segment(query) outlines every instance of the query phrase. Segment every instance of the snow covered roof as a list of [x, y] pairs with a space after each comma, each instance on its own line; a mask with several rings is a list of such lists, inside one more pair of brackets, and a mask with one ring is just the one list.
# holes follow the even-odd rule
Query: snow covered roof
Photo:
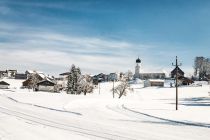
[[36, 71], [30, 70], [26, 70], [25, 74], [26, 73], [32, 74]]
[[46, 76], [42, 73], [37, 73], [43, 80]]
[[47, 80], [43, 80], [37, 83], [37, 85], [41, 85], [54, 86], [56, 84], [50, 80], [46, 79]]
[[59, 74], [60, 76], [64, 76], [69, 75], [70, 72], [67, 72]]
[[165, 80], [159, 79], [150, 79], [147, 81], [154, 82], [165, 82]]
[[33, 70], [27, 70], [26, 72], [30, 73], [28, 74], [38, 73], [42, 73], [44, 72]]

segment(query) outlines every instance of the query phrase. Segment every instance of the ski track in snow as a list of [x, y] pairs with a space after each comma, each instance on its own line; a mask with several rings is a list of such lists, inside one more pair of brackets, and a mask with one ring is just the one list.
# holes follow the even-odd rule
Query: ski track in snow
[[188, 122], [178, 121], [162, 118], [151, 115], [137, 111], [129, 108], [124, 105], [119, 106], [111, 107], [107, 105], [106, 108], [118, 113], [123, 114], [130, 117], [137, 118], [137, 119], [140, 118], [140, 119], [144, 118], [146, 120], [159, 122], [161, 121], [162, 123], [167, 122], [168, 122], [174, 125], [183, 125], [199, 127], [210, 128], [210, 124], [202, 123], [190, 122], [192, 123]]
[[[108, 131], [111, 133], [105, 132], [101, 132], [97, 130], [97, 128], [90, 130], [92, 129], [87, 129], [80, 127], [71, 125], [67, 125], [59, 122], [54, 121], [56, 120], [51, 120], [44, 118], [43, 119], [40, 115], [39, 117], [29, 114], [28, 114], [2, 107], [0, 107], [0, 112], [8, 115], [15, 116], [22, 119], [26, 121], [29, 121], [38, 124], [63, 130], [73, 132], [80, 135], [90, 137], [88, 138], [95, 139], [99, 139], [118, 140], [126, 140], [145, 139], [149, 139], [154, 140], [157, 138], [153, 137], [148, 138], [148, 132], [140, 131], [138, 131], [139, 135], [136, 137], [134, 133], [134, 138], [127, 136], [127, 133], [125, 136], [113, 134], [111, 132], [113, 131]], [[141, 122], [159, 122], [159, 124], [161, 120], [161, 123], [165, 122], [167, 120], [162, 120], [158, 118], [153, 117], [143, 114], [137, 113], [132, 110], [130, 110], [122, 105], [115, 106], [111, 106], [107, 105], [104, 107], [109, 110], [113, 111], [119, 114], [122, 114], [128, 116], [129, 120], [133, 123], [136, 121], [138, 123], [138, 121]], [[20, 102], [16, 100], [16, 101], [6, 97], [7, 100], [13, 101], [13, 103], [21, 104], [21, 102]], [[56, 110], [46, 109], [48, 108], [41, 108], [43, 109], [56, 112]], [[30, 104], [22, 104], [24, 105], [31, 106]], [[179, 125], [180, 125], [180, 123], [172, 122]], [[134, 118], [138, 119], [136, 120], [135, 120], [132, 122], [133, 119]], [[64, 113], [62, 112], [58, 111], [61, 113]], [[33, 106], [36, 107], [38, 106]]]
[[84, 135], [86, 135], [96, 137], [102, 139], [113, 140], [117, 139], [134, 140], [134, 139], [117, 135], [109, 134], [110, 133], [105, 133], [93, 130], [86, 129], [74, 126], [68, 125], [67, 125], [53, 121], [48, 120], [43, 118], [30, 115], [15, 111], [0, 107], [0, 112], [8, 115], [15, 116], [24, 120], [30, 121], [35, 123], [51, 127], [64, 130], [73, 132], [78, 133]]
[[[6, 108], [0, 106], [0, 111], [1, 113], [20, 118], [24, 120], [30, 121], [35, 123], [51, 127], [64, 130], [73, 132], [78, 133], [84, 135], [85, 135], [102, 139], [113, 140], [119, 139], [120, 140], [135, 140], [135, 139], [127, 137], [121, 136], [122, 135], [117, 135], [109, 133], [100, 132], [97, 130], [92, 130], [79, 127], [71, 125], [68, 125], [53, 121], [49, 120], [48, 120], [44, 118], [39, 117], [24, 113], [16, 111]], [[31, 106], [33, 104], [23, 103], [22, 103], [10, 97], [5, 96], [7, 97], [6, 98], [12, 101], [17, 103]], [[50, 109], [46, 107], [41, 107], [42, 109], [46, 109], [52, 111], [50, 110], [56, 111], [58, 110], [56, 109]], [[39, 107], [41, 106], [33, 105], [35, 107]], [[67, 112], [65, 111], [57, 111], [59, 112]]]
[[[11, 97], [9, 97], [5, 95], [4, 94], [5, 97], [15, 102], [22, 104], [29, 105], [41, 108], [55, 111], [59, 112], [70, 113], [77, 115], [83, 115], [80, 113], [74, 112], [63, 110], [61, 110], [53, 108], [43, 106], [34, 104], [21, 102]], [[1, 94], [0, 96], [2, 96]]]
[[191, 122], [192, 123], [188, 122], [178, 121], [162, 118], [158, 117], [144, 113], [134, 110], [133, 110], [129, 108], [125, 107], [125, 105], [122, 105], [122, 107], [123, 109], [137, 114], [146, 116], [152, 118], [164, 121], [166, 122], [170, 122], [175, 124], [186, 125], [200, 127], [210, 128], [210, 124], [205, 123], [201, 123]]
[[[63, 106], [52, 106], [44, 104], [40, 104], [36, 102], [31, 103], [30, 100], [21, 100], [21, 98], [12, 98], [16, 96], [10, 95], [8, 96], [2, 92], [0, 95], [0, 119], [4, 120], [4, 118], [9, 116], [14, 117], [19, 119], [15, 121], [20, 121], [24, 123], [33, 127], [33, 125], [48, 127], [52, 128], [52, 130], [57, 130], [64, 131], [71, 134], [76, 135], [82, 136], [86, 138], [98, 140], [102, 139], [113, 140], [192, 140], [209, 139], [210, 128], [210, 124], [189, 122], [173, 121], [175, 120], [166, 119], [145, 113], [139, 111], [132, 107], [127, 107], [128, 104], [123, 104], [123, 102], [114, 102], [117, 100], [109, 100], [98, 98], [76, 98], [76, 100], [67, 100], [70, 102], [64, 102], [67, 104], [62, 104]], [[6, 131], [5, 127], [0, 127], [0, 140], [3, 139], [7, 140], [13, 138], [9, 138], [11, 131]], [[36, 95], [38, 99], [40, 99], [39, 95]]]

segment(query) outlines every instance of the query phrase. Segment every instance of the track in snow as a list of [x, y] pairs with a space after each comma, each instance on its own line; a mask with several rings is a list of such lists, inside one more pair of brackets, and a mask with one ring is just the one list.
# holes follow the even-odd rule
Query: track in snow
[[41, 124], [42, 125], [51, 127], [68, 131], [74, 132], [83, 136], [85, 135], [90, 137], [91, 138], [103, 139], [112, 140], [135, 140], [135, 139], [118, 135], [111, 134], [109, 133], [105, 133], [97, 131], [86, 129], [70, 125], [63, 124], [59, 122], [52, 121], [38, 117], [23, 113], [12, 110], [6, 108], [0, 107], [0, 112], [8, 115], [17, 117], [22, 119], [25, 120], [33, 122], [37, 124]]
[[125, 107], [125, 105], [121, 105], [121, 106], [112, 107], [106, 106], [106, 108], [115, 112], [131, 117], [139, 119], [143, 120], [142, 119], [146, 120], [148, 119], [149, 121], [160, 122], [165, 123], [163, 122], [168, 122], [174, 125], [174, 124], [179, 125], [183, 125], [199, 127], [210, 128], [210, 124], [202, 123], [198, 123], [178, 121], [162, 118], [151, 115], [133, 110], [129, 108]]

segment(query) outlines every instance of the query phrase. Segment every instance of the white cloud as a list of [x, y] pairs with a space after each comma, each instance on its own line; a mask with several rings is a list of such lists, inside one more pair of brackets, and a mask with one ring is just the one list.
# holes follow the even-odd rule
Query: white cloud
[[[0, 63], [2, 64], [2, 68], [17, 68], [23, 71], [27, 69], [36, 69], [44, 71], [53, 74], [57, 74], [61, 72], [67, 71], [72, 64], [79, 66], [84, 72], [91, 73], [107, 72], [106, 73], [117, 71], [126, 71], [129, 69], [134, 71], [136, 57], [139, 56], [143, 61], [143, 69], [147, 71], [160, 72], [160, 70], [164, 69], [168, 70], [164, 66], [170, 67], [171, 61], [163, 58], [165, 57], [169, 58], [171, 52], [165, 53], [159, 51], [154, 53], [154, 49], [156, 49], [156, 47], [150, 45], [140, 44], [123, 41], [118, 41], [109, 39], [94, 37], [85, 37], [69, 35], [52, 32], [42, 29], [31, 28], [27, 27], [18, 27], [13, 25], [9, 25], [1, 23], [0, 25], [0, 29], [5, 29], [0, 31], [0, 38], [5, 38], [5, 41], [0, 42], [0, 54], [5, 54], [0, 56]], [[168, 64], [163, 64], [161, 65], [156, 62], [159, 59], [166, 61], [169, 61]], [[156, 56], [159, 58], [154, 58]]]

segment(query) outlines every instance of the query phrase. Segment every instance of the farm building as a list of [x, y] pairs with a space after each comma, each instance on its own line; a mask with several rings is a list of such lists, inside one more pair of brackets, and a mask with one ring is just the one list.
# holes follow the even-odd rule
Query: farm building
[[144, 80], [151, 79], [165, 79], [166, 77], [165, 73], [140, 73], [140, 79], [146, 79]]
[[23, 87], [27, 88], [31, 88], [31, 87], [33, 83], [33, 82], [37, 83], [45, 79], [47, 77], [42, 73], [35, 73], [31, 75], [29, 75], [29, 76], [27, 80], [26, 80], [22, 83], [23, 85]]
[[17, 72], [17, 70], [6, 70], [8, 78], [15, 78], [15, 76]]
[[27, 74], [22, 73], [18, 73], [15, 75], [15, 79], [27, 79]]
[[194, 83], [194, 81], [188, 78], [183, 76], [179, 76], [178, 79], [179, 84], [182, 85], [189, 85], [193, 83]]
[[57, 85], [53, 82], [48, 80], [44, 80], [38, 83], [37, 84], [37, 90], [40, 91], [45, 91], [54, 92], [55, 90], [55, 85]]
[[0, 78], [7, 77], [7, 72], [5, 71], [0, 71]]
[[176, 70], [178, 74], [178, 78], [180, 76], [184, 76], [185, 73], [177, 66], [177, 67], [172, 70], [171, 73], [171, 78], [175, 78], [176, 76]]
[[159, 87], [164, 87], [164, 83], [165, 81], [164, 80], [150, 79], [149, 80], [145, 80], [144, 83], [144, 87], [156, 86]]
[[0, 89], [8, 89], [10, 85], [10, 84], [4, 81], [0, 81]]

